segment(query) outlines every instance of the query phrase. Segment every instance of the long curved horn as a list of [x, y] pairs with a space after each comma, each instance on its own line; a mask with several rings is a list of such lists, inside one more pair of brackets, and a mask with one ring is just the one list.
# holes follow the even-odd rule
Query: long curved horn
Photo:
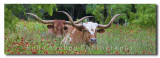
[[[65, 14], [65, 16], [66, 14], [70, 22], [66, 21], [66, 23], [70, 23], [73, 27], [77, 27], [78, 28], [82, 26], [82, 24], [75, 24], [72, 18], [67, 12], [63, 11], [58, 11], [56, 12], [61, 12]], [[79, 21], [78, 20], [78, 22], [79, 22]]]
[[52, 25], [54, 20], [43, 20], [36, 15], [32, 13], [25, 13], [31, 15], [36, 18], [36, 19], [42, 23], [47, 24], [52, 23]]
[[104, 25], [98, 24], [98, 28], [109, 28], [113, 22], [119, 15], [124, 15], [122, 14], [118, 14], [116, 15], [115, 15], [107, 25]]
[[[75, 24], [78, 24], [79, 23], [85, 19], [90, 17], [94, 17], [92, 16], [86, 16], [82, 18], [77, 21], [74, 21]], [[71, 24], [70, 21], [66, 21], [66, 24]]]
[[87, 18], [92, 17], [94, 16], [86, 16], [82, 18], [77, 21], [73, 22], [76, 24], [80, 23], [82, 21]]

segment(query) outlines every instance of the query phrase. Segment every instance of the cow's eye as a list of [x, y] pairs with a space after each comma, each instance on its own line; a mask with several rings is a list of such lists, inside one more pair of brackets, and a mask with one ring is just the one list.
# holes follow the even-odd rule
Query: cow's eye
[[64, 29], [65, 30], [67, 30], [69, 28], [65, 26]]
[[64, 27], [64, 30], [67, 30], [68, 28], [69, 27]]
[[83, 30], [86, 32], [87, 32], [87, 30]]

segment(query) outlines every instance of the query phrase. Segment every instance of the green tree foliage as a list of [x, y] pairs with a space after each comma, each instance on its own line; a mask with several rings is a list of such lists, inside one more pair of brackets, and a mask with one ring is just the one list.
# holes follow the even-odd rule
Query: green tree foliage
[[102, 23], [102, 19], [104, 19], [102, 11], [104, 10], [104, 5], [100, 4], [90, 4], [86, 6], [86, 13], [88, 14], [89, 13], [93, 14], [96, 19], [96, 21], [100, 21], [100, 23]]
[[[14, 15], [18, 15], [17, 14], [21, 12], [19, 11], [24, 11], [24, 7], [23, 9], [22, 5], [19, 5], [15, 4], [13, 5], [5, 5], [5, 15], [4, 20], [5, 18], [4, 22], [5, 20], [5, 26], [4, 24], [5, 30], [5, 35], [9, 33], [9, 32], [15, 32], [16, 23], [18, 22], [18, 18]], [[13, 31], [11, 31], [11, 30], [12, 30]]]
[[51, 17], [53, 12], [53, 11], [57, 11], [57, 8], [55, 4], [5, 4], [5, 19], [4, 17], [5, 21], [5, 35], [9, 33], [7, 32], [13, 31], [11, 32], [15, 31], [16, 25], [19, 20], [18, 19], [18, 15], [19, 17], [20, 13], [24, 13], [20, 15], [25, 15], [23, 16], [27, 17], [25, 13], [28, 12], [33, 13], [41, 17], [44, 12], [47, 12]]
[[[152, 27], [156, 27], [156, 5], [154, 4], [139, 4], [137, 5], [136, 6], [137, 12], [138, 13], [134, 13], [134, 15], [130, 15], [134, 17], [133, 19], [135, 19], [131, 22], [134, 24], [145, 26], [150, 27], [154, 26]], [[136, 14], [136, 17], [135, 15]]]
[[123, 14], [125, 15], [118, 17], [124, 19], [126, 24], [128, 20], [129, 22], [129, 17], [128, 19], [127, 14], [128, 16], [131, 11], [131, 9], [132, 5], [130, 4], [115, 4], [111, 5], [111, 6], [113, 10], [112, 10], [114, 15], [119, 14]]
[[[57, 9], [56, 4], [29, 4], [31, 5], [26, 5], [26, 8], [28, 8], [28, 10], [32, 10], [28, 12], [34, 13], [41, 17], [44, 12], [47, 12], [51, 17], [53, 12], [53, 11], [57, 11]], [[41, 12], [41, 10], [42, 10], [42, 11]]]
[[[133, 24], [140, 25], [145, 27], [149, 27], [153, 26], [156, 27], [156, 5], [150, 4], [107, 4], [107, 6], [105, 6], [102, 4], [98, 5], [100, 4], [88, 4], [86, 7], [86, 11], [87, 15], [89, 13], [93, 15], [94, 15], [95, 19], [101, 23], [107, 24], [114, 15], [119, 14], [124, 14], [123, 16], [119, 16], [118, 19], [124, 19], [122, 20], [126, 22], [123, 22], [128, 25]], [[107, 11], [105, 11], [109, 14], [107, 14], [107, 18], [104, 18], [103, 14], [104, 16], [103, 10], [104, 12], [104, 7], [108, 8], [107, 9]]]
[[[100, 21], [101, 24], [104, 20], [104, 23], [102, 24], [107, 24], [111, 19], [114, 15], [119, 14], [125, 14], [125, 16], [121, 16], [118, 18], [123, 18], [127, 23], [127, 19], [130, 19], [128, 18], [127, 18], [127, 14], [128, 16], [131, 11], [131, 6], [132, 8], [131, 4], [107, 4], [107, 6], [105, 6], [103, 4], [98, 5], [100, 4], [90, 4], [85, 7], [87, 7], [86, 12], [86, 13], [90, 13], [94, 15], [97, 21]], [[107, 18], [104, 18], [104, 12], [103, 14], [104, 8], [105, 7], [107, 8], [107, 11], [106, 12], [108, 13]]]
[[27, 19], [26, 13], [25, 15], [26, 11], [28, 13], [33, 13], [42, 18], [44, 19], [46, 18], [42, 17], [43, 14], [47, 12], [51, 17], [53, 12], [53, 11], [57, 11], [57, 7], [56, 4], [25, 4], [23, 5], [25, 9], [25, 10], [24, 14]]

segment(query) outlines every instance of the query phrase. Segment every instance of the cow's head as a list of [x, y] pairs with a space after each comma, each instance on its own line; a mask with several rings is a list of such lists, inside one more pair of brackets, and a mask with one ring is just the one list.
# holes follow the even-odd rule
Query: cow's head
[[[110, 24], [104, 25], [102, 25], [97, 23], [89, 22], [81, 24], [75, 24], [72, 19], [73, 18], [70, 18], [69, 19], [71, 23], [72, 26], [83, 32], [83, 39], [85, 39], [86, 43], [97, 43], [96, 38], [96, 34], [99, 33], [103, 33], [106, 31], [103, 29], [108, 28], [109, 28], [113, 22], [115, 18], [119, 16], [120, 15], [122, 14], [118, 14], [114, 16], [109, 23]], [[70, 17], [70, 15], [68, 13], [64, 12], [62, 13], [66, 14], [69, 18]]]
[[96, 36], [97, 33], [104, 33], [105, 31], [106, 30], [99, 28], [101, 29], [96, 28], [98, 27], [98, 24], [96, 23], [90, 22], [86, 22], [88, 23], [83, 23], [81, 28], [79, 28], [77, 29], [83, 32], [83, 36], [86, 42], [89, 43], [97, 43]]
[[47, 28], [52, 30], [57, 37], [61, 37], [64, 33], [64, 30], [67, 30], [68, 28], [69, 27], [65, 26], [65, 20], [55, 20], [54, 19], [53, 24], [47, 25]]
[[[48, 24], [47, 27], [47, 28], [51, 29], [54, 34], [58, 37], [60, 37], [64, 34], [64, 30], [67, 30], [68, 28], [68, 27], [64, 25], [66, 24], [71, 24], [70, 21], [60, 20], [43, 20], [36, 15], [32, 13], [25, 13], [33, 16], [38, 20], [38, 21], [44, 24]], [[82, 18], [77, 21], [73, 22], [76, 24], [79, 23], [83, 20], [89, 17], [93, 17], [91, 16], [86, 16]], [[69, 17], [67, 17], [71, 19], [73, 18]], [[57, 12], [61, 12], [63, 11], [59, 11]]]

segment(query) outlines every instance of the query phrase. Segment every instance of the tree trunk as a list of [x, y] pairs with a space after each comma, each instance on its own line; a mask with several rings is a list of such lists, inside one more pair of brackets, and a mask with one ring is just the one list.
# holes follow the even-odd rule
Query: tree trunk
[[106, 6], [108, 5], [104, 4], [104, 9], [103, 14], [104, 16], [102, 17], [104, 17], [102, 22], [104, 25], [105, 20], [106, 20], [108, 15], [107, 8]]

